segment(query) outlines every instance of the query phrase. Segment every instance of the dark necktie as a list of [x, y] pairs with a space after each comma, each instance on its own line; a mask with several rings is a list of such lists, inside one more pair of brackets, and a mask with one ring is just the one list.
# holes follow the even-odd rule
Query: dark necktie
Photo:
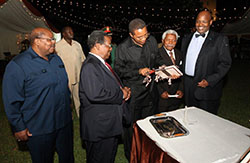
[[120, 81], [118, 77], [110, 65], [106, 62], [105, 63], [105, 64], [109, 69], [112, 73], [116, 79], [119, 85], [121, 86], [121, 85]]
[[196, 38], [200, 36], [204, 38], [205, 37], [205, 33], [201, 33], [203, 34], [195, 34], [195, 36]]
[[175, 66], [175, 60], [173, 56], [173, 53], [170, 51], [169, 54], [172, 62]]

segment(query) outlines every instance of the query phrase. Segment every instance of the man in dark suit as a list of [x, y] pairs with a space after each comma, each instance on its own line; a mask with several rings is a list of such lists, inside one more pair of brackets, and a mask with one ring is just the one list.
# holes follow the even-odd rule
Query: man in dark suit
[[111, 40], [105, 32], [96, 30], [91, 33], [88, 39], [88, 45], [90, 49], [90, 52], [82, 67], [80, 75], [80, 86], [79, 93], [81, 106], [80, 109], [80, 124], [81, 136], [86, 145], [87, 159], [87, 163], [110, 163], [114, 162], [118, 144], [118, 137], [122, 132], [123, 127], [122, 124], [122, 116], [125, 103], [130, 97], [131, 92], [129, 88], [123, 87], [118, 76], [115, 74], [110, 65], [104, 61], [109, 58], [112, 49], [111, 44]]
[[231, 60], [228, 41], [228, 38], [218, 33], [214, 32], [209, 29], [212, 24], [212, 17], [209, 11], [202, 11], [198, 14], [195, 25], [197, 31], [184, 37], [182, 41], [182, 45], [181, 49], [184, 56], [184, 71], [185, 75], [184, 82], [185, 91], [184, 92], [185, 98], [185, 102], [187, 106], [195, 106], [205, 110], [216, 115], [218, 110], [220, 101], [220, 97], [222, 96], [223, 80], [231, 65]]
[[[163, 80], [158, 83], [158, 90], [160, 94], [159, 104], [158, 108], [158, 112], [172, 111], [179, 108], [179, 107], [181, 103], [181, 99], [183, 96], [183, 81], [181, 76], [180, 78], [173, 80], [171, 85], [165, 80]], [[163, 59], [164, 63], [166, 66], [175, 65], [179, 68], [181, 68], [182, 64], [182, 57], [181, 52], [177, 49], [175, 48], [178, 38], [179, 37], [177, 32], [173, 30], [169, 29], [170, 30], [165, 31], [162, 36], [162, 40], [163, 46], [159, 49], [159, 53]], [[177, 95], [177, 97], [172, 97], [169, 95]]]

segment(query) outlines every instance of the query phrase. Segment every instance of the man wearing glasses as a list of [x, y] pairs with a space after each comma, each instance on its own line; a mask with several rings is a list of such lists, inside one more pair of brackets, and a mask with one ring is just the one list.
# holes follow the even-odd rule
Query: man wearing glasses
[[[158, 48], [156, 39], [148, 33], [146, 24], [143, 20], [136, 18], [129, 23], [129, 37], [122, 43], [118, 46], [116, 51], [115, 66], [115, 70], [121, 79], [125, 86], [131, 88], [131, 98], [129, 102], [131, 112], [132, 120], [134, 123], [136, 120], [144, 118], [150, 115], [154, 114], [157, 108], [158, 98], [158, 92], [153, 81], [147, 88], [143, 82], [143, 78], [149, 73], [151, 69], [156, 68], [161, 65], [161, 58], [158, 54]], [[130, 153], [132, 137], [132, 124], [131, 124], [124, 128], [124, 142], [125, 154], [128, 160], [130, 160]]]
[[101, 30], [94, 30], [89, 36], [88, 41], [88, 45], [90, 49], [89, 55], [82, 65], [80, 76], [79, 93], [81, 105], [80, 114], [80, 125], [81, 137], [84, 141], [86, 145], [87, 163], [114, 163], [118, 144], [118, 137], [122, 132], [122, 113], [126, 106], [126, 102], [130, 97], [130, 89], [123, 86], [120, 80], [111, 67], [106, 61], [110, 56], [110, 53], [112, 49], [111, 44], [111, 40], [107, 33]]
[[66, 72], [62, 61], [57, 55], [53, 54], [55, 47], [55, 40], [51, 31], [44, 28], [35, 28], [31, 33], [30, 37], [31, 47], [27, 50], [20, 54], [10, 61], [6, 68], [3, 80], [3, 99], [5, 111], [9, 121], [13, 129], [15, 137], [19, 141], [25, 141], [27, 144], [32, 158], [32, 162], [37, 163], [53, 162], [55, 149], [57, 151], [60, 163], [70, 163], [74, 162], [73, 149], [73, 143], [72, 120], [70, 105], [70, 93], [68, 87], [68, 81]]

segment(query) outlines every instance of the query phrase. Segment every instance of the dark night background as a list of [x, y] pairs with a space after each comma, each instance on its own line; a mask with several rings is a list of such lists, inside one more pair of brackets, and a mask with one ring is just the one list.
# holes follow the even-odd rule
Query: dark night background
[[[43, 14], [45, 18], [55, 26], [59, 31], [66, 25], [70, 25], [73, 29], [75, 33], [75, 39], [84, 44], [85, 44], [87, 37], [93, 30], [102, 28], [105, 26], [111, 26], [113, 30], [113, 41], [118, 44], [125, 38], [128, 36], [128, 25], [131, 20], [138, 17], [142, 19], [147, 23], [149, 32], [156, 37], [158, 42], [161, 42], [161, 35], [165, 30], [170, 28], [176, 30], [182, 37], [185, 33], [189, 33], [194, 26], [195, 19], [198, 12], [203, 9], [203, 4], [205, 0], [156, 0], [152, 1], [148, 0], [111, 0], [107, 1], [89, 0], [82, 1], [78, 0], [49, 0], [45, 1], [37, 0], [28, 0], [35, 8]], [[216, 7], [217, 15], [216, 13], [217, 19], [212, 25], [212, 29], [219, 32], [227, 22], [231, 22], [239, 20], [244, 13], [246, 12], [250, 5], [250, 0], [235, 0], [233, 1], [217, 0]]]

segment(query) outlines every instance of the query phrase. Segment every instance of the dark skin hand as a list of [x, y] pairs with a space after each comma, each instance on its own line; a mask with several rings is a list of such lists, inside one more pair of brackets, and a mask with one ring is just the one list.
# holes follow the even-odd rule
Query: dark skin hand
[[148, 75], [151, 70], [148, 68], [142, 68], [140, 69], [139, 70], [139, 75], [140, 73], [143, 77], [144, 76]]
[[165, 91], [161, 94], [161, 98], [166, 99], [168, 99], [168, 95], [169, 95], [167, 91]]
[[198, 86], [204, 88], [205, 88], [209, 85], [207, 81], [204, 79], [202, 81], [198, 83]]
[[123, 92], [124, 98], [125, 102], [126, 101], [130, 98], [131, 94], [131, 89], [127, 87], [123, 87], [125, 88], [121, 88]]
[[14, 133], [15, 136], [18, 141], [27, 141], [29, 136], [33, 136], [32, 135], [28, 130], [29, 129], [27, 129], [17, 132]]
[[176, 95], [178, 95], [177, 99], [178, 98], [182, 98], [183, 96], [183, 92], [179, 90], [177, 90]]

